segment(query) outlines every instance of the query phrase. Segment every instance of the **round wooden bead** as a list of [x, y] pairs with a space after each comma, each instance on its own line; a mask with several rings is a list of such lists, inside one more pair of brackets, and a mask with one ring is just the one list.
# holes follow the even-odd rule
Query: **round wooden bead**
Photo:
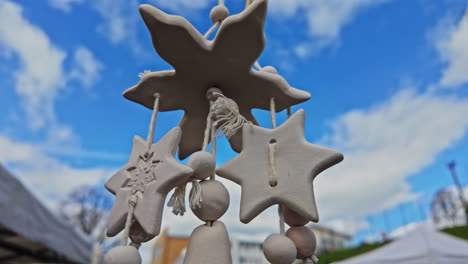
[[108, 252], [104, 258], [104, 263], [107, 264], [141, 264], [141, 257], [138, 251], [135, 247], [129, 246], [119, 246], [114, 248], [113, 248]]
[[300, 259], [310, 258], [314, 255], [316, 247], [316, 239], [315, 235], [310, 228], [303, 226], [297, 226], [291, 228], [286, 232], [286, 236], [290, 238], [294, 243], [297, 250], [297, 258]]
[[210, 13], [210, 18], [213, 23], [220, 22], [221, 22], [229, 16], [229, 10], [223, 5], [218, 5], [213, 8]]
[[200, 207], [192, 208], [193, 213], [200, 219], [204, 221], [214, 221], [220, 218], [226, 211], [229, 206], [230, 200], [228, 191], [222, 183], [218, 181], [214, 180], [209, 180], [200, 182], [202, 202]]
[[129, 233], [129, 236], [132, 242], [140, 244], [148, 241], [154, 238], [155, 236], [148, 234], [144, 231], [140, 224], [136, 221], [134, 221], [131, 226]]
[[191, 156], [188, 162], [188, 166], [194, 170], [194, 174], [191, 176], [200, 180], [203, 180], [210, 176], [214, 174], [216, 163], [214, 156], [210, 153], [205, 151], [198, 151], [191, 155]]
[[266, 72], [276, 74], [278, 74], [278, 71], [272, 66], [266, 66], [262, 68], [261, 69], [262, 72]]
[[266, 258], [271, 264], [288, 264], [293, 263], [296, 259], [297, 250], [292, 240], [287, 237], [283, 235], [274, 234], [267, 237], [263, 245], [263, 251]]
[[309, 221], [308, 219], [298, 214], [294, 211], [288, 208], [289, 207], [284, 207], [284, 219], [287, 224], [291, 227], [298, 226], [302, 226], [306, 225]]

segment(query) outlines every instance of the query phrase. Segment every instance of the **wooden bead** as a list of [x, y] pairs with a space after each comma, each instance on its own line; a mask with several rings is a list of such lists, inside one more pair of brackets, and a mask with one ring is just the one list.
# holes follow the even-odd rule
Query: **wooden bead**
[[209, 180], [200, 182], [202, 202], [200, 207], [192, 208], [193, 213], [200, 219], [204, 221], [214, 221], [220, 218], [226, 211], [229, 206], [230, 200], [229, 196], [229, 192], [221, 182], [214, 180]]
[[191, 176], [200, 180], [203, 180], [209, 177], [214, 174], [216, 163], [214, 156], [210, 153], [205, 151], [199, 151], [193, 154], [192, 154], [188, 162], [188, 166], [194, 170], [194, 174]]
[[119, 246], [114, 248], [113, 248], [108, 252], [104, 258], [104, 263], [107, 264], [141, 264], [141, 257], [138, 251], [135, 247], [129, 246]]
[[263, 245], [263, 251], [266, 258], [271, 264], [288, 264], [293, 263], [296, 259], [297, 250], [292, 240], [287, 237], [283, 235], [274, 234], [267, 237]]
[[291, 228], [286, 232], [286, 236], [290, 238], [294, 243], [297, 250], [297, 258], [300, 259], [310, 258], [314, 255], [316, 247], [316, 239], [315, 235], [310, 228], [303, 226], [297, 226]]
[[278, 71], [272, 66], [266, 66], [261, 69], [262, 72], [266, 72], [276, 74], [278, 74]]
[[229, 10], [223, 5], [218, 5], [213, 8], [210, 13], [210, 18], [213, 23], [220, 22], [221, 22], [229, 16]]
[[155, 236], [146, 233], [141, 226], [137, 221], [134, 221], [131, 226], [129, 233], [129, 238], [130, 236], [131, 241], [138, 244], [146, 242], [154, 238]]
[[308, 219], [300, 215], [294, 211], [288, 208], [289, 207], [284, 207], [284, 219], [287, 224], [291, 227], [298, 226], [302, 226], [306, 225], [309, 221]]

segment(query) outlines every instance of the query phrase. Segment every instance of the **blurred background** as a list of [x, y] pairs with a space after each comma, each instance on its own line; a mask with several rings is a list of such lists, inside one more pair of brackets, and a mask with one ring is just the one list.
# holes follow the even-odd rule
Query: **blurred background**
[[[294, 87], [311, 92], [312, 98], [292, 110], [306, 109], [306, 136], [309, 142], [340, 150], [346, 158], [343, 162], [318, 176], [314, 183], [321, 221], [311, 225], [319, 239], [318, 255], [322, 263], [328, 263], [376, 248], [402, 236], [422, 225], [431, 225], [452, 235], [467, 239], [468, 163], [468, 18], [467, 0], [270, 0], [265, 32], [268, 44], [258, 62], [263, 66], [272, 65]], [[139, 81], [138, 74], [147, 70], [155, 71], [171, 69], [153, 50], [150, 37], [138, 13], [138, 4], [149, 3], [169, 13], [184, 16], [202, 33], [210, 28], [209, 11], [218, 2], [214, 0], [0, 0], [0, 263], [85, 263], [96, 250], [106, 251], [118, 241], [104, 237], [105, 224], [114, 198], [103, 187], [104, 182], [127, 162], [134, 135], [146, 136], [151, 111], [124, 99], [121, 93]], [[229, 210], [221, 219], [226, 225], [232, 239], [234, 263], [264, 263], [261, 244], [265, 237], [278, 231], [276, 208], [267, 210], [246, 226], [238, 220], [240, 188], [231, 182], [223, 181], [230, 191], [231, 203]], [[190, 212], [182, 217], [174, 216], [168, 208], [163, 215], [163, 234], [141, 247], [144, 263], [180, 263], [190, 231], [203, 223]], [[156, 140], [179, 123], [182, 111], [159, 113], [156, 127]], [[223, 138], [218, 145], [218, 166], [236, 155]], [[243, 11], [245, 2], [240, 0], [225, 0], [232, 14]], [[269, 112], [253, 110], [261, 126], [270, 127]], [[284, 122], [287, 113], [279, 113], [278, 122]]]

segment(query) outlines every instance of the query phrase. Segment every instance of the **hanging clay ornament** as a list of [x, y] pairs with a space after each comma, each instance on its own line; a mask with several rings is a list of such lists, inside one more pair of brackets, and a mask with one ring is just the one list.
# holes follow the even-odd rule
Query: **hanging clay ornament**
[[216, 161], [214, 157], [211, 153], [204, 151], [200, 151], [193, 153], [190, 157], [188, 162], [187, 165], [194, 170], [194, 174], [191, 176], [199, 180], [203, 180], [210, 176], [214, 174], [216, 165]]
[[141, 264], [142, 260], [140, 255], [138, 251], [135, 247], [129, 246], [120, 246], [113, 248], [105, 255], [104, 259], [104, 263], [107, 264]]
[[155, 236], [159, 234], [164, 203], [167, 193], [172, 189], [188, 179], [193, 173], [192, 169], [177, 162], [174, 158], [181, 135], [181, 129], [177, 127], [169, 131], [159, 142], [148, 147], [148, 142], [138, 136], [134, 136], [133, 148], [129, 161], [126, 166], [115, 174], [106, 182], [105, 187], [116, 196], [107, 227], [107, 235], [111, 237], [116, 235], [124, 229], [127, 216], [129, 209], [129, 198], [135, 194], [138, 198], [134, 212], [134, 217], [139, 223], [143, 229], [147, 234]]
[[294, 243], [297, 249], [297, 259], [304, 259], [312, 257], [314, 255], [317, 243], [315, 235], [310, 228], [303, 226], [291, 227], [286, 233], [286, 236], [290, 238]]
[[229, 206], [230, 200], [228, 191], [224, 185], [220, 182], [215, 180], [208, 180], [200, 182], [201, 192], [201, 202], [199, 207], [192, 208], [193, 213], [200, 219], [204, 221], [214, 221], [218, 219], [225, 213]]
[[220, 221], [214, 221], [211, 226], [202, 225], [194, 229], [190, 237], [184, 261], [183, 264], [230, 264], [232, 263], [230, 242], [227, 230], [224, 224]]
[[[270, 106], [270, 98], [275, 97], [277, 111], [281, 111], [291, 106], [305, 101], [310, 98], [310, 93], [292, 88], [280, 75], [250, 69], [265, 47], [265, 39], [263, 29], [266, 16], [267, 0], [256, 0], [240, 14], [230, 16], [223, 20], [213, 41], [207, 40], [183, 17], [169, 15], [156, 8], [149, 5], [140, 5], [140, 13], [152, 37], [153, 45], [159, 56], [171, 65], [175, 70], [145, 73], [138, 84], [124, 92], [124, 97], [151, 109], [153, 105], [153, 94], [159, 93], [163, 99], [158, 107], [160, 111], [184, 110], [184, 115], [179, 125], [183, 131], [182, 137], [179, 148], [179, 158], [183, 159], [192, 153], [202, 148], [205, 128], [209, 105], [205, 95], [208, 89], [214, 86], [222, 90], [225, 96], [232, 99], [238, 104], [241, 115], [251, 122], [256, 123], [250, 109], [255, 108], [268, 110]], [[233, 148], [239, 152], [242, 145], [238, 142]]]
[[273, 204], [283, 204], [306, 218], [318, 222], [318, 213], [316, 207], [313, 186], [313, 180], [319, 173], [343, 160], [343, 155], [333, 150], [308, 143], [305, 139], [304, 134], [305, 111], [299, 110], [280, 126], [274, 129], [268, 129], [248, 124], [243, 125], [243, 147], [241, 153], [217, 169], [215, 173], [221, 177], [234, 181], [242, 187], [240, 211], [240, 219], [243, 223], [247, 223]]
[[149, 241], [155, 237], [154, 235], [147, 234], [143, 229], [140, 224], [136, 221], [134, 221], [131, 226], [129, 233], [129, 236], [132, 242], [139, 244]]
[[291, 227], [298, 226], [302, 226], [306, 225], [309, 221], [308, 219], [300, 215], [286, 207], [284, 207], [284, 219], [287, 224]]
[[293, 263], [296, 259], [296, 255], [297, 253], [296, 248], [292, 240], [285, 236], [276, 234], [275, 235], [271, 235], [267, 237], [263, 244], [263, 250], [264, 254], [268, 261], [272, 264], [289, 264]]

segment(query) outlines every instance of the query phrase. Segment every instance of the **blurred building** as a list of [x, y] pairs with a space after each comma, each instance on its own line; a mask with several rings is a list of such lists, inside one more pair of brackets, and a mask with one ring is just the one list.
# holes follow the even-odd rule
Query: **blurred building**
[[188, 245], [189, 237], [181, 237], [169, 236], [166, 228], [160, 235], [158, 239], [153, 246], [152, 257], [152, 264], [178, 264], [183, 262], [183, 256], [185, 255], [185, 251]]
[[231, 242], [231, 253], [233, 261], [232, 264], [253, 264], [268, 263], [264, 256], [262, 246], [262, 242], [256, 242], [239, 240], [233, 239]]
[[44, 263], [78, 263], [89, 264], [91, 259], [92, 242], [79, 233], [74, 227], [63, 219], [58, 217], [54, 214], [43, 204], [16, 178], [0, 164], [0, 263], [33, 263], [37, 264]]
[[316, 252], [319, 253], [326, 251], [333, 251], [337, 249], [345, 248], [352, 237], [350, 235], [336, 231], [330, 228], [322, 226], [315, 224], [309, 226], [315, 234], [317, 239], [317, 248]]

